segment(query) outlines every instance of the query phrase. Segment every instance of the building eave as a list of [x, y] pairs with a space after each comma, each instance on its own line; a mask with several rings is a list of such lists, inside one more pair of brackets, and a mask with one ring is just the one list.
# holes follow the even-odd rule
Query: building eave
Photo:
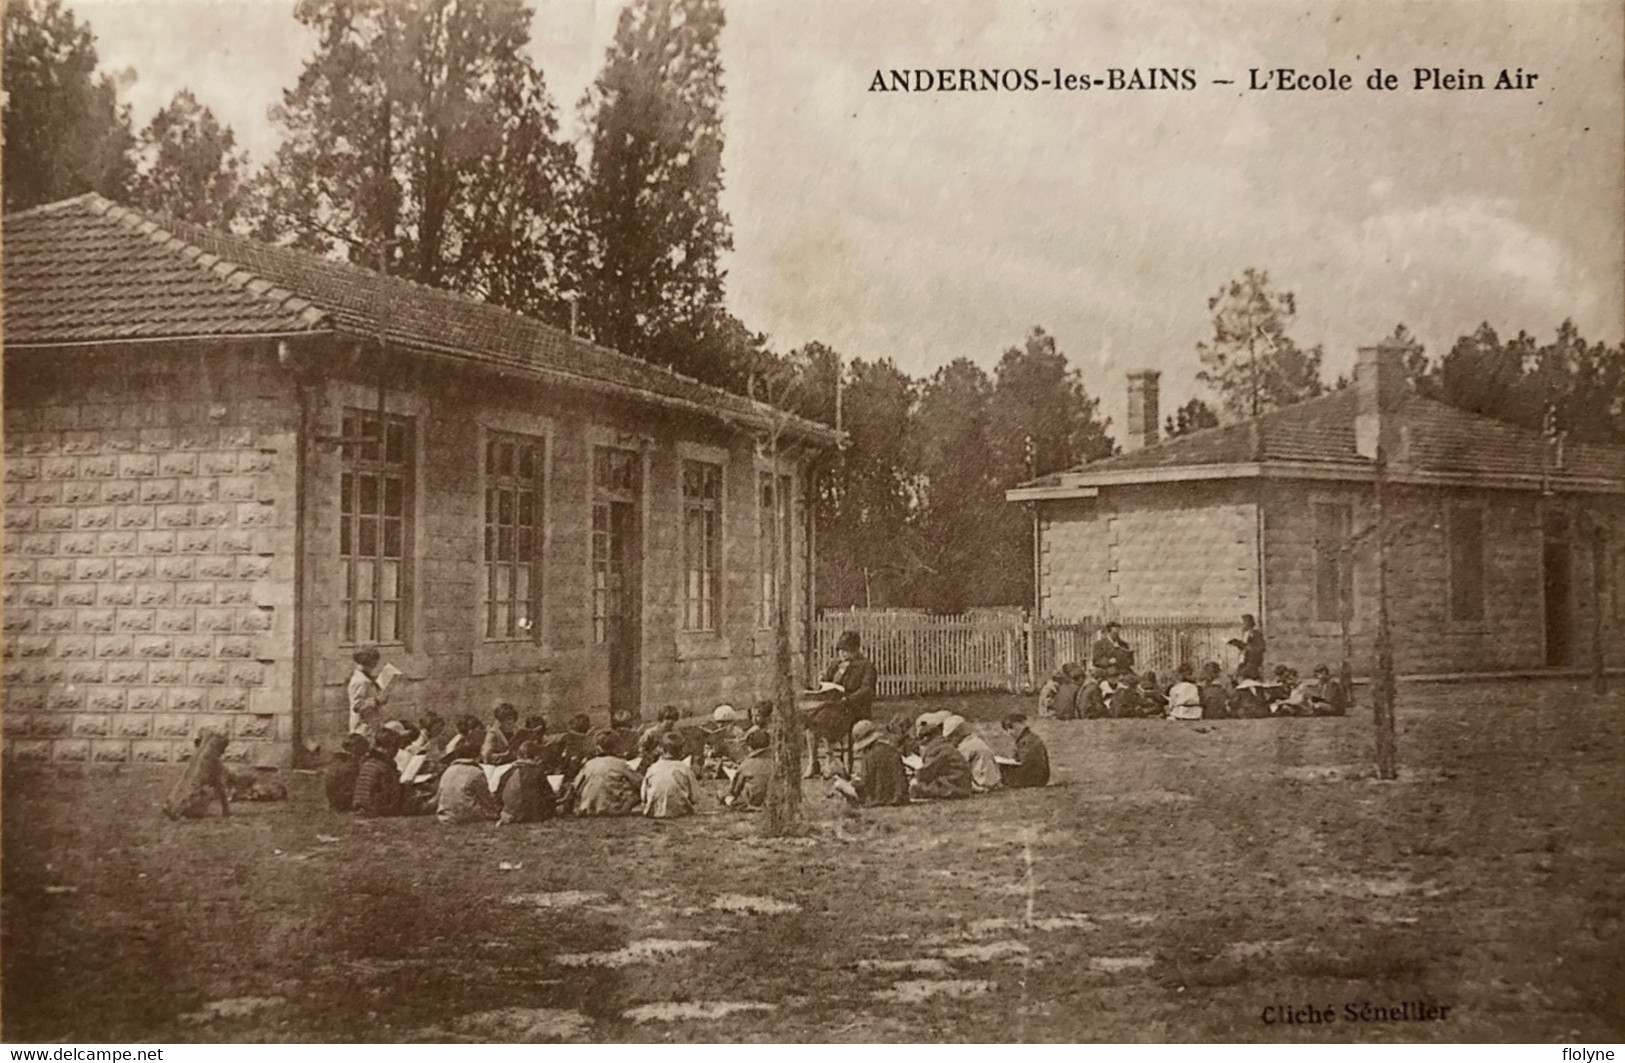
[[[1005, 493], [1007, 502], [1047, 501], [1098, 497], [1100, 488], [1200, 481], [1247, 479], [1332, 481], [1370, 483], [1375, 480], [1375, 470], [1367, 463], [1340, 463], [1273, 461], [1165, 467], [1153, 469], [1089, 472], [1085, 469], [1061, 474], [1059, 484], [1012, 488]], [[1602, 477], [1583, 477], [1557, 472], [1545, 476], [1534, 474], [1486, 474], [1440, 470], [1394, 468], [1389, 471], [1388, 482], [1397, 485], [1468, 487], [1502, 490], [1604, 494], [1625, 494], [1625, 480]]]

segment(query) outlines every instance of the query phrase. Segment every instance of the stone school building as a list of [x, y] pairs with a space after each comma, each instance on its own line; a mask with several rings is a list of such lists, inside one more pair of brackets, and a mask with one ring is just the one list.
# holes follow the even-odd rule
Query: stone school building
[[1006, 496], [1035, 510], [1041, 611], [1049, 616], [1259, 617], [1268, 637], [1268, 665], [1287, 663], [1306, 673], [1317, 663], [1339, 666], [1347, 621], [1357, 675], [1370, 669], [1376, 624], [1375, 458], [1380, 445], [1385, 458], [1390, 621], [1400, 675], [1486, 674], [1586, 667], [1598, 630], [1610, 668], [1625, 667], [1625, 448], [1570, 443], [1414, 395], [1395, 349], [1362, 349], [1353, 386], [1261, 417], [1158, 442], [1158, 374], [1130, 375], [1128, 437], [1122, 454], [1024, 484]]
[[797, 659], [808, 642], [809, 466], [840, 441], [833, 430], [605, 349], [511, 312], [323, 258], [150, 217], [90, 195], [6, 217], [4, 252], [4, 726], [7, 757], [26, 762], [178, 762], [203, 726], [228, 732], [232, 758], [264, 766], [291, 764], [298, 750], [332, 749], [348, 725], [344, 689], [355, 648], [375, 645], [400, 671], [390, 705], [399, 715], [479, 713], [501, 698], [559, 728], [577, 711], [603, 724], [611, 707], [646, 715], [667, 702], [693, 712], [770, 693], [774, 618], [786, 598]]

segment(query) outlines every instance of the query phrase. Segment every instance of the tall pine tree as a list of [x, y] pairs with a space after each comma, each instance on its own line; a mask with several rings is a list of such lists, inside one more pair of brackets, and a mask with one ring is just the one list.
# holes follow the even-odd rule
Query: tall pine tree
[[738, 366], [723, 305], [724, 275], [718, 257], [732, 248], [731, 222], [719, 203], [723, 184], [722, 86], [719, 39], [725, 20], [720, 0], [633, 0], [622, 12], [603, 70], [582, 103], [592, 136], [586, 205], [596, 255], [583, 306], [585, 320], [599, 342], [719, 385], [743, 390], [751, 368]]
[[135, 184], [135, 199], [141, 206], [198, 224], [221, 229], [231, 228], [248, 206], [248, 190], [244, 178], [247, 156], [237, 149], [231, 128], [220, 125], [210, 109], [202, 105], [188, 88], [183, 90], [158, 112], [140, 135], [140, 148], [145, 164]]
[[533, 11], [518, 0], [301, 0], [295, 16], [319, 35], [317, 49], [273, 116], [284, 128], [284, 140], [264, 178], [268, 233], [315, 251], [345, 250], [353, 261], [422, 282], [473, 294], [557, 322], [568, 318], [567, 298], [578, 289], [584, 238], [578, 215], [580, 178], [572, 147], [558, 139], [557, 115], [542, 74], [526, 56]]
[[10, 0], [3, 9], [4, 152], [1, 157], [4, 210], [12, 212], [92, 191], [120, 200], [125, 199], [135, 175], [134, 144], [128, 108], [118, 103], [116, 82], [100, 71], [92, 31], [57, 0]]

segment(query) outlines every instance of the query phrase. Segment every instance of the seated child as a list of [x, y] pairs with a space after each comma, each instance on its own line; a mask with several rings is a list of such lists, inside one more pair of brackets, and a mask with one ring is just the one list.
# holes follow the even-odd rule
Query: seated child
[[400, 814], [402, 789], [395, 757], [399, 743], [399, 735], [385, 726], [377, 730], [371, 746], [360, 764], [356, 779], [353, 806], [355, 813], [364, 816], [391, 816]]
[[1011, 788], [1034, 788], [1047, 786], [1050, 776], [1049, 758], [1046, 744], [1028, 728], [1026, 716], [1018, 711], [1006, 715], [1000, 725], [1014, 740], [1016, 765], [1004, 765], [1002, 776], [1004, 785]]
[[1055, 718], [1063, 720], [1074, 720], [1086, 716], [1089, 705], [1087, 698], [1088, 688], [1097, 685], [1090, 682], [1084, 669], [1074, 662], [1067, 662], [1060, 670], [1061, 677], [1052, 705]]
[[1347, 710], [1347, 701], [1342, 684], [1332, 678], [1328, 665], [1320, 664], [1314, 670], [1314, 680], [1307, 688], [1308, 702], [1313, 716], [1344, 716]]
[[366, 736], [358, 734], [348, 734], [324, 771], [324, 787], [330, 811], [349, 812], [353, 807], [356, 780], [362, 761], [366, 754], [370, 744]]
[[700, 726], [702, 778], [719, 778], [725, 776], [723, 765], [735, 766], [744, 758], [743, 733], [739, 725], [740, 714], [731, 705], [720, 705], [713, 712], [710, 723]]
[[1231, 694], [1230, 686], [1219, 663], [1211, 661], [1204, 666], [1199, 690], [1203, 717], [1207, 719], [1215, 719], [1228, 718], [1231, 714], [1230, 702]]
[[774, 703], [770, 700], [758, 700], [751, 709], [750, 726], [745, 733], [746, 739], [752, 732], [761, 731], [771, 734], [771, 727], [774, 714]]
[[756, 811], [765, 807], [769, 784], [775, 769], [770, 747], [772, 742], [766, 730], [754, 727], [744, 738], [746, 753], [739, 765], [724, 803], [736, 811]]
[[913, 797], [932, 799], [968, 798], [974, 790], [970, 764], [952, 741], [942, 734], [940, 728], [930, 728], [922, 737], [922, 746], [919, 754], [924, 764], [915, 772], [910, 791]]
[[615, 754], [629, 760], [638, 757], [638, 736], [635, 720], [631, 712], [621, 709], [611, 713], [609, 734], [615, 741]]
[[[851, 780], [837, 780], [836, 789], [852, 803], [864, 807], [897, 806], [909, 804], [909, 784], [906, 767], [894, 739], [895, 728], [880, 729], [867, 719], [855, 722], [851, 733], [854, 764]], [[906, 717], [894, 717], [892, 723], [906, 722]]]
[[1109, 715], [1115, 718], [1133, 718], [1143, 716], [1147, 702], [1142, 693], [1139, 676], [1131, 672], [1121, 677], [1117, 682], [1109, 698]]
[[1194, 680], [1194, 667], [1186, 660], [1179, 665], [1176, 673], [1177, 680], [1169, 691], [1167, 715], [1169, 719], [1184, 720], [1198, 720], [1202, 718], [1202, 698], [1200, 689]]
[[540, 742], [545, 742], [547, 724], [544, 716], [539, 715], [530, 715], [525, 718], [523, 725], [518, 727], [510, 734], [509, 739], [510, 748], [516, 751], [524, 742], [534, 740]]
[[1308, 693], [1297, 671], [1283, 664], [1274, 670], [1274, 682], [1271, 692], [1271, 701], [1270, 710], [1273, 715], [1286, 716], [1309, 716], [1311, 712], [1308, 702]]
[[524, 742], [517, 748], [517, 759], [500, 784], [497, 799], [500, 806], [499, 825], [537, 822], [553, 817], [556, 797], [541, 761], [542, 746], [532, 738]]
[[574, 798], [573, 810], [577, 816], [613, 816], [630, 814], [638, 810], [640, 778], [626, 760], [614, 754], [615, 740], [606, 733], [598, 738], [598, 754], [583, 765], [572, 783]]
[[1067, 680], [1066, 674], [1058, 668], [1052, 675], [1040, 688], [1037, 698], [1037, 711], [1040, 718], [1049, 718], [1055, 716], [1055, 701], [1061, 687]]
[[656, 723], [645, 729], [639, 739], [638, 751], [645, 765], [653, 763], [660, 755], [662, 741], [666, 734], [674, 730], [678, 721], [683, 717], [680, 711], [675, 705], [666, 705], [659, 712]]
[[1086, 679], [1080, 688], [1077, 696], [1078, 710], [1080, 717], [1089, 719], [1111, 718], [1113, 714], [1111, 700], [1117, 690], [1117, 686], [1097, 672]]
[[497, 817], [499, 809], [484, 772], [479, 763], [477, 749], [459, 750], [441, 775], [437, 798], [436, 817], [441, 823], [466, 823], [492, 820]]
[[642, 811], [644, 816], [652, 818], [674, 818], [692, 814], [694, 810], [696, 783], [695, 775], [686, 757], [686, 743], [683, 737], [670, 732], [662, 740], [661, 758], [648, 768], [642, 782]]
[[446, 745], [442, 758], [447, 763], [462, 757], [471, 757], [478, 758], [484, 742], [484, 726], [479, 717], [466, 713], [458, 718], [455, 725], [456, 731]]
[[499, 702], [494, 709], [494, 724], [485, 734], [482, 742], [480, 755], [482, 763], [497, 766], [513, 762], [517, 745], [512, 744], [512, 737], [517, 730], [518, 718], [517, 710], [510, 702]]
[[561, 737], [558, 744], [560, 770], [567, 776], [574, 776], [587, 761], [593, 757], [598, 748], [598, 741], [592, 734], [591, 717], [585, 713], [577, 713], [569, 719], [565, 733]]
[[943, 730], [949, 740], [955, 742], [958, 750], [970, 764], [973, 790], [977, 792], [986, 792], [998, 789], [1002, 785], [1001, 772], [992, 747], [962, 718], [954, 714], [944, 721]]

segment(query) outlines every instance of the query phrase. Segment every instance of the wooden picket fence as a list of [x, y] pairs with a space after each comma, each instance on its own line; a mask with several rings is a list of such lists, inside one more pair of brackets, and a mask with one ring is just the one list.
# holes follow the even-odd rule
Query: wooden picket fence
[[[903, 611], [827, 610], [818, 618], [814, 633], [815, 662], [834, 660], [836, 640], [845, 629], [859, 632], [866, 656], [877, 666], [880, 697], [983, 691], [1033, 691], [1064, 663], [1087, 663], [1089, 649], [1107, 618], [1034, 618], [1015, 611], [939, 616]], [[1187, 617], [1116, 617], [1123, 637], [1136, 651], [1136, 668], [1169, 675], [1186, 659], [1198, 666], [1213, 660], [1232, 670], [1240, 655], [1225, 643], [1240, 632], [1235, 621]]]

